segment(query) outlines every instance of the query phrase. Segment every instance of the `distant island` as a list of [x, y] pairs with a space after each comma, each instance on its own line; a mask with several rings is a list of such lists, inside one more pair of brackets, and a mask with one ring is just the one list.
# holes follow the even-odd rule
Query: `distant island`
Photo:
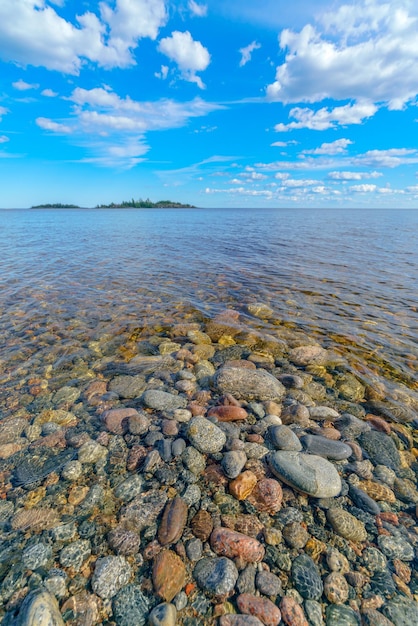
[[[158, 209], [169, 208], [184, 208], [191, 209], [198, 208], [193, 205], [176, 202], [168, 200], [162, 200], [154, 203], [148, 197], [145, 201], [141, 199], [137, 200], [124, 201], [120, 203], [115, 203], [96, 205], [95, 208], [104, 209], [133, 208], [154, 208]], [[32, 206], [31, 209], [78, 209], [82, 207], [72, 204], [52, 203], [54, 204], [44, 204]]]

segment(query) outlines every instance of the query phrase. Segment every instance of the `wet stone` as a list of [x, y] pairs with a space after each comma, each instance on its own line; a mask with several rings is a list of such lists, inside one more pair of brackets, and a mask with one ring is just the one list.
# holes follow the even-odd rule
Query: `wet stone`
[[189, 440], [193, 446], [203, 453], [213, 453], [220, 452], [226, 443], [226, 436], [223, 431], [210, 421], [202, 417], [195, 417], [190, 421], [187, 432]]
[[198, 504], [201, 498], [202, 493], [200, 487], [197, 485], [193, 484], [188, 486], [182, 496], [183, 499], [189, 507]]
[[143, 593], [141, 589], [138, 585], [128, 584], [121, 589], [114, 598], [112, 603], [113, 613], [117, 626], [145, 626], [150, 607], [150, 601]]
[[189, 540], [186, 544], [186, 552], [187, 556], [191, 561], [195, 562], [199, 560], [202, 556], [203, 547], [201, 539], [194, 538]]
[[96, 563], [91, 583], [93, 591], [103, 599], [109, 599], [116, 595], [121, 588], [128, 583], [131, 576], [131, 567], [124, 557], [120, 556], [108, 556], [103, 558], [99, 558]]
[[342, 509], [334, 508], [330, 508], [327, 512], [327, 518], [336, 533], [349, 540], [356, 542], [361, 542], [367, 540], [367, 532], [365, 528], [364, 523], [360, 521], [348, 512]]
[[219, 622], [219, 626], [263, 626], [263, 622], [260, 621], [257, 617], [249, 615], [240, 615], [228, 614], [220, 617]]
[[269, 439], [272, 444], [277, 450], [300, 451], [302, 450], [302, 445], [299, 439], [292, 429], [285, 425], [280, 425], [278, 426], [272, 426], [268, 428], [268, 435]]
[[377, 595], [390, 598], [396, 593], [397, 588], [392, 578], [391, 574], [387, 571], [383, 572], [376, 572], [370, 581], [370, 585], [373, 592]]
[[82, 463], [78, 460], [73, 460], [65, 464], [61, 472], [61, 476], [66, 480], [73, 482], [78, 480], [82, 474], [83, 469], [82, 468]]
[[22, 562], [25, 567], [30, 570], [35, 570], [46, 565], [47, 562], [51, 559], [52, 555], [52, 550], [51, 546], [43, 543], [36, 543], [36, 544], [25, 547], [22, 553]]
[[217, 596], [226, 595], [233, 591], [238, 578], [238, 572], [234, 563], [230, 559], [223, 557], [218, 558], [204, 558], [199, 561], [193, 571], [193, 576], [200, 588], [207, 592]]
[[177, 611], [176, 607], [172, 604], [168, 603], [162, 603], [154, 608], [151, 612], [148, 619], [150, 626], [176, 626]]
[[344, 414], [334, 422], [335, 427], [342, 433], [343, 437], [349, 440], [352, 439], [356, 439], [363, 433], [369, 432], [372, 429], [369, 423], [362, 420], [355, 416], [348, 413], [344, 413]]
[[341, 416], [334, 408], [323, 406], [313, 406], [309, 408], [309, 415], [311, 419], [319, 421], [333, 421]]
[[82, 539], [72, 543], [61, 550], [59, 557], [60, 564], [64, 567], [73, 567], [76, 571], [80, 569], [83, 563], [91, 554], [91, 549], [90, 540]]
[[341, 480], [335, 467], [327, 460], [315, 455], [311, 455], [288, 451], [278, 451], [269, 456], [269, 464], [273, 473], [279, 478], [297, 490], [317, 498], [325, 498], [338, 496], [341, 491]]
[[156, 521], [158, 516], [163, 509], [167, 500], [167, 495], [163, 492], [156, 490], [151, 491], [140, 495], [127, 505], [122, 511], [121, 522], [128, 528], [138, 533], [145, 528], [152, 525]]
[[296, 522], [292, 522], [286, 525], [283, 529], [283, 537], [288, 545], [292, 548], [300, 549], [305, 546], [309, 538], [309, 534], [306, 530], [300, 523]]
[[345, 605], [335, 605], [332, 604], [327, 607], [326, 612], [326, 626], [360, 626], [361, 623], [359, 614], [349, 607]]
[[64, 626], [64, 622], [61, 615], [57, 601], [48, 591], [40, 589], [32, 592], [28, 594], [21, 607], [19, 613], [15, 626]]
[[8, 520], [13, 514], [14, 510], [14, 503], [8, 500], [0, 500], [0, 522], [4, 522]]
[[142, 490], [143, 486], [143, 478], [138, 474], [134, 474], [136, 475], [131, 476], [122, 482], [115, 488], [114, 493], [115, 497], [119, 499], [123, 502], [128, 502], [132, 500], [140, 494]]
[[389, 436], [384, 433], [376, 431], [371, 431], [362, 434], [359, 438], [360, 446], [366, 451], [372, 462], [376, 465], [384, 465], [396, 471], [400, 468], [401, 464], [399, 453], [393, 440]]
[[240, 594], [246, 593], [253, 594], [255, 593], [255, 586], [256, 566], [253, 564], [248, 564], [240, 573], [236, 586], [236, 588]]
[[215, 383], [220, 393], [231, 393], [236, 399], [249, 401], [256, 400], [262, 401], [269, 400], [279, 400], [285, 395], [285, 387], [273, 376], [265, 370], [261, 369], [251, 370], [251, 369], [235, 367], [224, 367], [217, 371], [215, 378]]
[[362, 611], [362, 619], [364, 626], [395, 626], [394, 622], [393, 622], [383, 615], [380, 611], [373, 609], [370, 609]]
[[363, 552], [363, 559], [366, 566], [371, 572], [379, 572], [387, 570], [387, 560], [381, 551], [376, 548], [372, 547], [367, 547]]
[[411, 626], [418, 623], [418, 603], [404, 599], [400, 597], [388, 601], [382, 609], [382, 611], [386, 617], [392, 621], [397, 626]]
[[318, 568], [314, 561], [307, 554], [302, 554], [293, 561], [291, 573], [292, 573], [292, 579], [297, 590], [304, 599], [317, 600], [321, 597], [323, 590], [323, 585]]
[[225, 474], [228, 478], [233, 479], [238, 477], [244, 467], [247, 460], [247, 456], [244, 451], [240, 450], [227, 451], [229, 452], [224, 453], [222, 461], [222, 467]]
[[230, 558], [240, 557], [243, 561], [250, 562], [258, 562], [262, 560], [264, 555], [264, 547], [255, 539], [233, 530], [226, 528], [218, 527], [211, 533], [210, 542], [212, 548], [215, 553], [222, 556], [226, 556]]
[[143, 394], [142, 399], [146, 407], [154, 409], [156, 410], [170, 412], [178, 409], [184, 409], [187, 405], [187, 400], [184, 396], [172, 394], [161, 390], [149, 389]]
[[280, 578], [273, 573], [266, 571], [262, 570], [262, 571], [257, 572], [255, 582], [257, 590], [264, 595], [271, 597], [275, 597], [280, 594], [282, 590], [282, 586]]
[[[305, 612], [309, 620], [309, 626], [324, 626], [324, 622], [322, 614], [322, 609], [320, 603], [315, 601], [310, 600], [306, 600], [304, 603]], [[296, 622], [295, 626], [297, 625], [299, 626], [299, 622]], [[301, 621], [301, 625], [305, 626]], [[293, 624], [289, 624], [289, 626], [293, 626]], [[283, 609], [282, 614], [283, 616]]]
[[324, 594], [328, 600], [330, 602], [334, 604], [343, 604], [347, 601], [349, 594], [349, 587], [347, 582], [344, 576], [337, 572], [333, 572], [327, 576], [324, 581]]
[[324, 458], [338, 461], [346, 459], [352, 455], [352, 451], [351, 447], [344, 443], [339, 441], [334, 441], [318, 435], [303, 435], [300, 440], [306, 451], [311, 454], [315, 454]]
[[362, 490], [358, 488], [353, 485], [350, 485], [349, 490], [349, 494], [355, 505], [361, 509], [373, 515], [380, 513], [380, 509], [379, 505]]
[[140, 538], [138, 534], [133, 531], [121, 527], [117, 527], [108, 533], [108, 542], [110, 547], [116, 554], [124, 556], [138, 553], [140, 546]]
[[155, 556], [152, 572], [152, 580], [156, 594], [168, 602], [169, 602], [180, 592], [184, 585], [186, 576], [186, 572], [184, 564], [181, 558], [171, 550], [164, 550]]
[[187, 521], [188, 505], [181, 497], [177, 497], [166, 504], [160, 524], [158, 532], [158, 539], [160, 544], [164, 546], [172, 543], [176, 543], [180, 539]]
[[414, 548], [407, 540], [400, 536], [396, 537], [383, 535], [379, 535], [378, 541], [379, 548], [387, 558], [391, 560], [395, 559], [399, 559], [403, 561], [410, 561], [414, 559]]
[[109, 391], [117, 393], [120, 398], [128, 399], [132, 399], [140, 397], [146, 387], [146, 382], [142, 375], [133, 376], [121, 375], [113, 378], [109, 384]]
[[253, 615], [259, 618], [265, 626], [278, 626], [281, 619], [281, 613], [279, 609], [271, 600], [249, 594], [240, 594], [237, 599], [237, 604], [240, 611], [245, 614]]

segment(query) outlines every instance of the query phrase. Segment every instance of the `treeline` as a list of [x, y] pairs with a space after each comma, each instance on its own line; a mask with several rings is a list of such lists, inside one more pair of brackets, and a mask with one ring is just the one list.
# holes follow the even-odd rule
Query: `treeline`
[[97, 205], [96, 208], [196, 208], [195, 206], [188, 204], [184, 204], [176, 202], [169, 200], [162, 200], [157, 202], [153, 202], [148, 198], [145, 200], [141, 199], [137, 200], [133, 199], [129, 201], [124, 201], [120, 203], [113, 203], [105, 205]]
[[56, 203], [52, 204], [47, 204], [35, 205], [31, 207], [32, 209], [45, 208], [57, 208], [59, 209], [80, 208], [79, 206], [72, 204], [67, 204]]

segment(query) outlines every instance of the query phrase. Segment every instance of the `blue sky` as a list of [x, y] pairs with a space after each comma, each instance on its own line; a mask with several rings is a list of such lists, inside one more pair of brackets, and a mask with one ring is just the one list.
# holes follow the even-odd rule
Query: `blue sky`
[[136, 198], [171, 199], [207, 207], [251, 206], [256, 207], [418, 207], [418, 3], [414, 0], [293, 0], [102, 0], [0, 0], [0, 178], [2, 207], [22, 207], [51, 202], [75, 203], [84, 206]]

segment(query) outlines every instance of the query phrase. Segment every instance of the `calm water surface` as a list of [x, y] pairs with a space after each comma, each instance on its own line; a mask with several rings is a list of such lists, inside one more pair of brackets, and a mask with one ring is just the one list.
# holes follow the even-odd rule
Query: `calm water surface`
[[[291, 210], [93, 210], [13, 210], [0, 212], [1, 331], [7, 342], [2, 364], [6, 373], [42, 358], [51, 349], [47, 341], [44, 346], [35, 338], [48, 331], [59, 333], [62, 354], [86, 348], [86, 343], [108, 333], [115, 334], [130, 326], [151, 324], [155, 317], [174, 316], [177, 320], [197, 312], [207, 318], [228, 307], [241, 312], [241, 322], [250, 328], [267, 329], [285, 325], [306, 331], [326, 345], [349, 355], [352, 366], [367, 377], [369, 365], [376, 372], [415, 387], [417, 356], [418, 212], [397, 210], [371, 211]], [[262, 321], [247, 314], [246, 305], [258, 301], [266, 303], [274, 310], [274, 319]]]

